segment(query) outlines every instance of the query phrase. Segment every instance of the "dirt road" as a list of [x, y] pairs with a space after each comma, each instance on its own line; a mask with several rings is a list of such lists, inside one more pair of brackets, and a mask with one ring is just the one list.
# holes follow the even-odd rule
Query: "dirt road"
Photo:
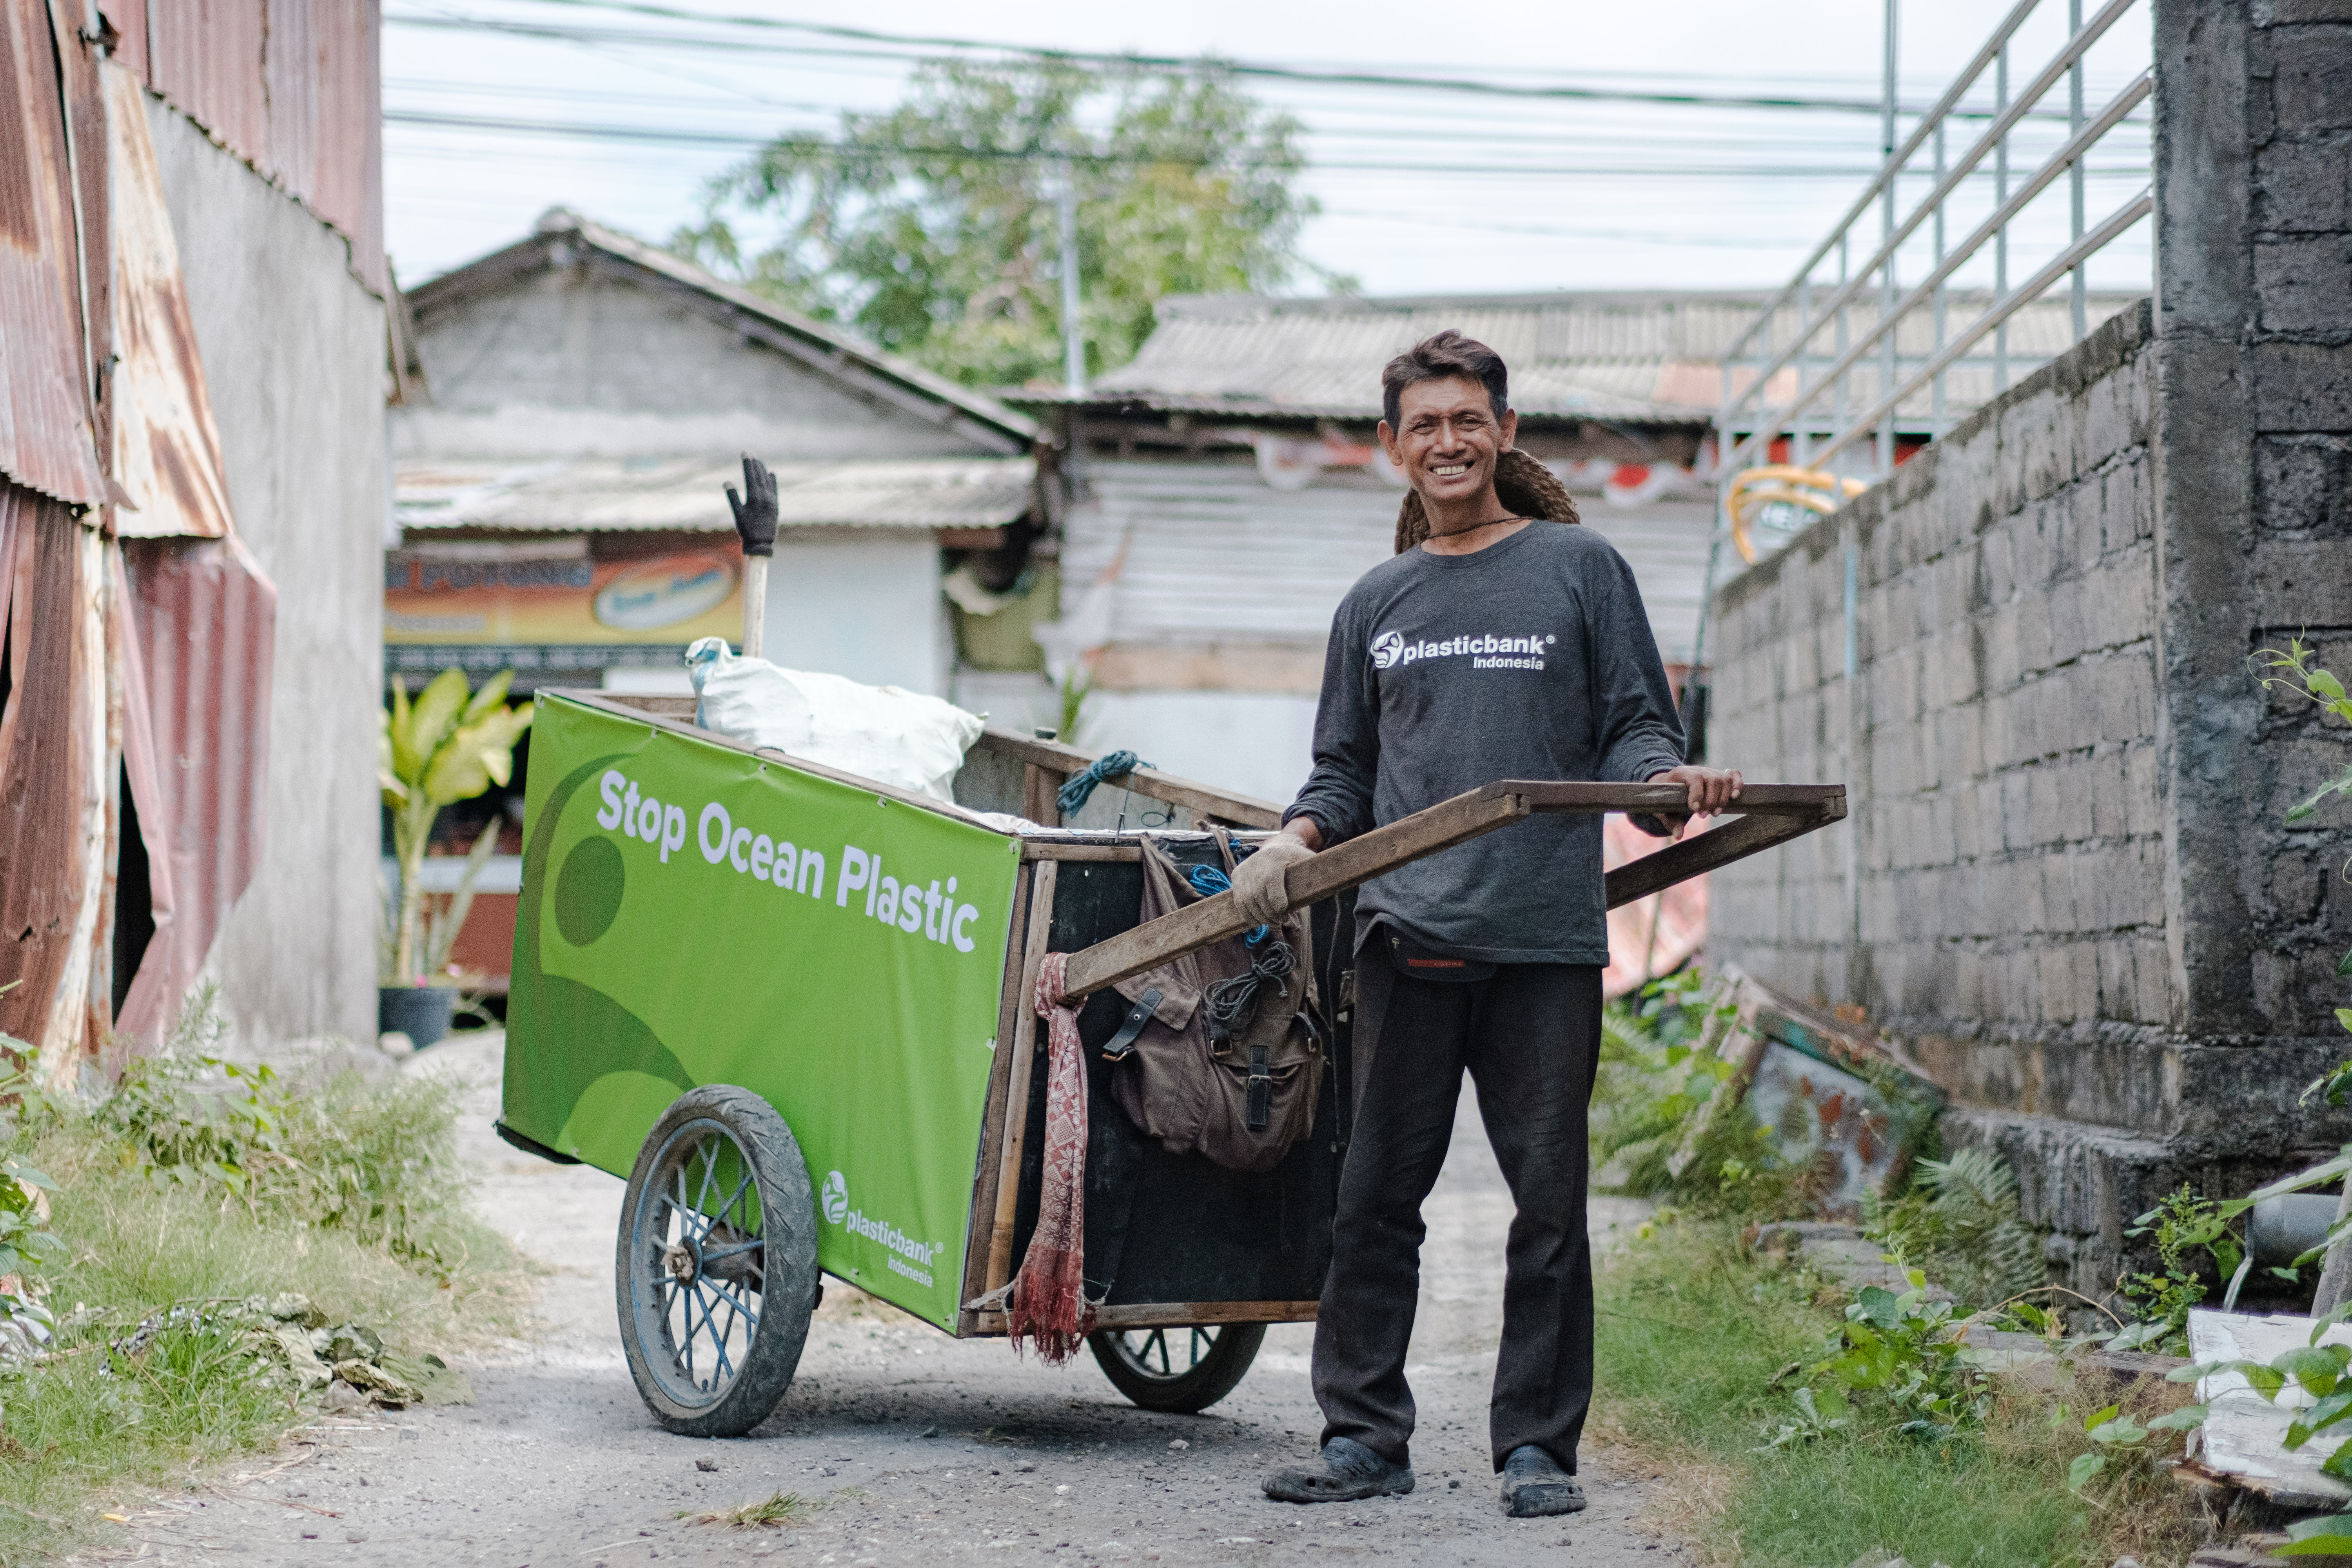
[[[603, 1173], [523, 1159], [493, 1138], [499, 1039], [490, 1035], [441, 1047], [408, 1069], [459, 1071], [469, 1084], [465, 1151], [482, 1171], [482, 1210], [530, 1253], [554, 1266], [541, 1304], [545, 1331], [533, 1343], [468, 1363], [476, 1405], [328, 1420], [288, 1457], [308, 1460], [163, 1505], [132, 1520], [126, 1551], [146, 1563], [611, 1568], [768, 1559], [810, 1565], [1055, 1562], [1284, 1564], [1378, 1559], [1423, 1564], [1677, 1563], [1687, 1555], [1636, 1521], [1650, 1479], [1623, 1473], [1606, 1450], [1588, 1451], [1582, 1469], [1592, 1507], [1566, 1521], [1504, 1519], [1484, 1443], [1509, 1202], [1465, 1088], [1465, 1114], [1432, 1207], [1412, 1373], [1423, 1416], [1413, 1452], [1420, 1487], [1410, 1498], [1306, 1509], [1265, 1501], [1257, 1479], [1269, 1466], [1311, 1455], [1320, 1423], [1307, 1384], [1310, 1327], [1276, 1326], [1242, 1387], [1201, 1416], [1152, 1415], [1126, 1403], [1086, 1356], [1061, 1370], [1017, 1360], [1002, 1341], [959, 1342], [885, 1307], [853, 1304], [835, 1284], [783, 1406], [750, 1439], [698, 1442], [663, 1434], [640, 1405], [619, 1349], [610, 1276], [622, 1182]], [[692, 1520], [782, 1489], [808, 1502], [799, 1523], [749, 1532]], [[1602, 1205], [1595, 1229], [1636, 1218], [1631, 1205]]]

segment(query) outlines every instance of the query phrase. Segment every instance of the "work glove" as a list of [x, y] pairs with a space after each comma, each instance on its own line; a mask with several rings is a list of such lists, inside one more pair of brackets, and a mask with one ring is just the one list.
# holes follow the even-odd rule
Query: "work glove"
[[1253, 924], [1277, 924], [1287, 912], [1290, 905], [1285, 887], [1287, 868], [1312, 858], [1316, 852], [1292, 835], [1280, 834], [1265, 841], [1248, 858], [1241, 860], [1232, 877], [1232, 890], [1243, 911]]
[[743, 458], [744, 494], [740, 496], [732, 484], [724, 487], [745, 556], [772, 557], [779, 520], [776, 483], [772, 473], [761, 461], [747, 455]]

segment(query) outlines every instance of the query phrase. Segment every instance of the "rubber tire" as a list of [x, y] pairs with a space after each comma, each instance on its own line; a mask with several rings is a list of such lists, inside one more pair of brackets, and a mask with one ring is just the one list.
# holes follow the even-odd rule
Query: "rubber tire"
[[[803, 1155], [789, 1126], [764, 1099], [742, 1088], [716, 1085], [697, 1088], [675, 1100], [655, 1125], [641, 1150], [626, 1187], [616, 1242], [615, 1297], [624, 1350], [639, 1393], [656, 1422], [672, 1434], [698, 1437], [732, 1437], [748, 1433], [771, 1415], [789, 1388], [803, 1350], [819, 1289], [816, 1252], [817, 1222], [814, 1189]], [[749, 1158], [760, 1197], [765, 1247], [760, 1319], [742, 1368], [718, 1401], [689, 1406], [671, 1397], [653, 1375], [636, 1312], [631, 1236], [656, 1159], [678, 1129], [699, 1119], [723, 1126]]]
[[1221, 1325], [1216, 1342], [1206, 1358], [1180, 1376], [1165, 1379], [1139, 1374], [1118, 1355], [1115, 1333], [1102, 1331], [1089, 1336], [1088, 1345], [1099, 1366], [1115, 1387], [1139, 1407], [1160, 1413], [1197, 1414], [1226, 1396], [1243, 1381], [1257, 1354], [1267, 1327], [1263, 1323], [1229, 1323]]

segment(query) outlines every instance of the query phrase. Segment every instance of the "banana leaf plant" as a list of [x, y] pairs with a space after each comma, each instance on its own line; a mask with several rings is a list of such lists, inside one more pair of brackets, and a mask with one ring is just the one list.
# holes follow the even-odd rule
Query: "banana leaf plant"
[[496, 822], [473, 847], [457, 894], [449, 910], [427, 921], [420, 873], [435, 822], [444, 806], [478, 796], [494, 783], [504, 786], [511, 775], [513, 747], [532, 721], [531, 703], [505, 704], [513, 671], [501, 671], [474, 692], [462, 670], [450, 668], [434, 678], [411, 703], [404, 679], [394, 679], [391, 707], [383, 715], [378, 776], [384, 804], [392, 813], [394, 845], [400, 879], [398, 906], [384, 984], [403, 985], [431, 984], [470, 907], [473, 885], [497, 839]]

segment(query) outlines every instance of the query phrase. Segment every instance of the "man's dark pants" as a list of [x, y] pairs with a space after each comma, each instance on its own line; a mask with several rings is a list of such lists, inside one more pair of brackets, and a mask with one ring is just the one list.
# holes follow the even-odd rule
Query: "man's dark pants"
[[1416, 1411], [1403, 1372], [1417, 1303], [1423, 1202], [1435, 1182], [1450, 1142], [1464, 1068], [1475, 1081], [1486, 1130], [1517, 1209], [1508, 1234], [1503, 1327], [1489, 1426], [1496, 1469], [1517, 1447], [1538, 1445], [1571, 1474], [1592, 1387], [1592, 1277], [1586, 1226], [1589, 1108], [1600, 1039], [1601, 968], [1593, 965], [1500, 964], [1487, 980], [1447, 984], [1402, 975], [1392, 968], [1383, 931], [1363, 945], [1357, 973], [1353, 1061], [1356, 1110], [1339, 1188], [1332, 1260], [1318, 1313], [1312, 1386], [1327, 1419], [1322, 1440], [1349, 1436], [1394, 1463], [1406, 1463]]

